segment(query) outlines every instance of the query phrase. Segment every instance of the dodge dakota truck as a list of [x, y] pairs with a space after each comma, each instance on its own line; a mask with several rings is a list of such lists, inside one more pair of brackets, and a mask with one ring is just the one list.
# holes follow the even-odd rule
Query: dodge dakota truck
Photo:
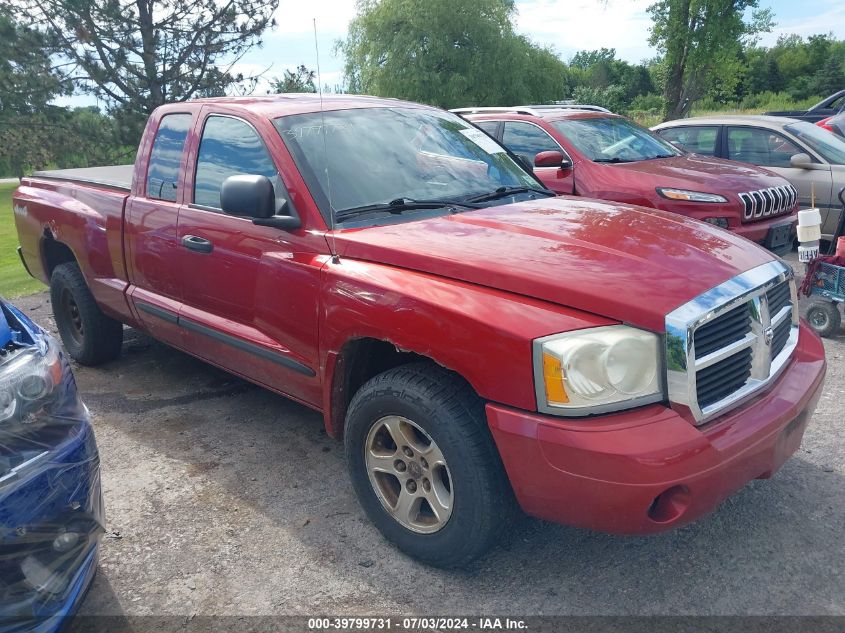
[[799, 317], [792, 270], [756, 244], [705, 223], [657, 210], [574, 197], [555, 197], [501, 145], [456, 115], [429, 106], [364, 96], [285, 95], [202, 100], [162, 106], [149, 119], [134, 166], [43, 172], [24, 179], [12, 200], [23, 262], [33, 276], [49, 283], [56, 322], [67, 352], [81, 364], [105, 363], [120, 355], [124, 324], [323, 413], [327, 433], [344, 441], [351, 484], [370, 520], [400, 549], [434, 566], [462, 566], [496, 543], [522, 511], [543, 519], [615, 533], [650, 533], [680, 526], [699, 518], [752, 479], [770, 477], [798, 447], [822, 390], [826, 366], [821, 342]]

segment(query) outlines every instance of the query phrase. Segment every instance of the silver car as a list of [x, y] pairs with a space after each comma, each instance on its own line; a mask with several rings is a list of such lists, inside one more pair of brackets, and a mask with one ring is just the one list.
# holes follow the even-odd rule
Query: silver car
[[684, 119], [666, 122], [651, 128], [665, 139], [689, 152], [733, 160], [765, 167], [786, 178], [798, 189], [800, 208], [808, 208], [812, 203], [821, 210], [823, 239], [830, 240], [837, 228], [843, 210], [837, 194], [845, 185], [845, 141], [814, 124], [793, 119], [761, 115], [751, 116], [724, 115]]

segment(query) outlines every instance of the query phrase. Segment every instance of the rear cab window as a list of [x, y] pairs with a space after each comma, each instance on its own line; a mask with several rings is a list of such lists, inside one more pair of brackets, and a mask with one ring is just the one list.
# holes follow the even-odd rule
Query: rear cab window
[[161, 120], [154, 140], [147, 172], [146, 187], [146, 197], [154, 199], [175, 202], [180, 181], [180, 166], [186, 138], [191, 124], [192, 115], [185, 113], [164, 115]]
[[264, 143], [254, 128], [245, 121], [231, 116], [211, 115], [206, 119], [197, 157], [193, 197], [194, 204], [213, 209], [220, 209], [220, 191], [223, 181], [230, 176], [239, 175], [259, 175], [269, 177], [278, 195], [281, 182], [277, 169]]

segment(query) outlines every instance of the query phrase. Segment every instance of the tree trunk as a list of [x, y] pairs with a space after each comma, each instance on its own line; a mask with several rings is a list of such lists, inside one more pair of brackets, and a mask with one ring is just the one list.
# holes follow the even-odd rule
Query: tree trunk
[[664, 92], [664, 98], [666, 105], [664, 121], [680, 118], [683, 114], [685, 108], [684, 99], [684, 80], [690, 44], [690, 10], [691, 0], [675, 0], [670, 3], [668, 20], [670, 31], [670, 36], [668, 41], [666, 58], [669, 66]]

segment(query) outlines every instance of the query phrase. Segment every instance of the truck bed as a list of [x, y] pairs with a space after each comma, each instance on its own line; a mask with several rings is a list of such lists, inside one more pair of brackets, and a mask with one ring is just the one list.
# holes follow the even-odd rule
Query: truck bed
[[115, 189], [130, 191], [134, 166], [128, 165], [120, 165], [84, 168], [37, 171], [32, 174], [33, 178], [57, 180], [93, 185]]

